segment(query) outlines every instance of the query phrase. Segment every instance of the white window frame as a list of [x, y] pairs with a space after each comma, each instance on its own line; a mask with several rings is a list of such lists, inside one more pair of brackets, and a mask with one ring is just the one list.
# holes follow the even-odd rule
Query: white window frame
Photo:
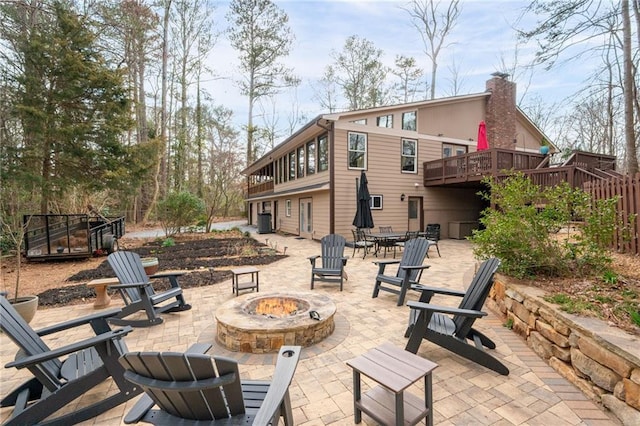
[[286, 199], [285, 202], [285, 213], [286, 217], [291, 217], [291, 199]]
[[[348, 169], [355, 170], [367, 170], [367, 154], [368, 136], [366, 133], [356, 132], [348, 132], [347, 144], [348, 142], [347, 153]], [[351, 135], [361, 136], [365, 137], [364, 138], [364, 151], [356, 150], [351, 150]], [[357, 153], [362, 152], [364, 158], [362, 167], [357, 167], [351, 166], [350, 162], [351, 156], [351, 152], [355, 152]]]
[[[464, 154], [468, 153], [468, 148], [464, 145], [448, 143], [443, 143], [442, 148], [442, 158], [449, 158], [460, 155], [464, 155]], [[446, 156], [445, 153], [448, 148], [451, 152], [451, 155]]]
[[[418, 147], [418, 141], [415, 139], [401, 138], [401, 173], [410, 173], [414, 174], [417, 173], [417, 169]], [[414, 155], [408, 155], [404, 153], [404, 146], [405, 142], [412, 142], [415, 148], [414, 151]], [[409, 158], [413, 158], [413, 170], [404, 170], [403, 163], [402, 159], [406, 157]]]
[[363, 118], [359, 119], [351, 121], [351, 123], [356, 124], [362, 125], [366, 125], [367, 124], [367, 120], [366, 118]]
[[373, 210], [382, 210], [383, 208], [383, 195], [370, 195], [370, 208]]

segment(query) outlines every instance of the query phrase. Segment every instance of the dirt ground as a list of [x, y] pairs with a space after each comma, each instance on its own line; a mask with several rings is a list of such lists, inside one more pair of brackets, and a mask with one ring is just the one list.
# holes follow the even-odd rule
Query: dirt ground
[[[157, 257], [161, 270], [188, 270], [193, 271], [181, 277], [180, 283], [183, 288], [211, 285], [230, 279], [231, 275], [229, 269], [234, 266], [268, 264], [281, 259], [284, 255], [251, 238], [246, 237], [237, 231], [229, 231], [210, 234], [183, 234], [173, 237], [175, 245], [163, 248], [161, 239], [134, 239], [124, 236], [119, 242], [119, 249], [135, 250], [141, 257]], [[114, 276], [105, 256], [101, 256], [78, 260], [35, 262], [23, 262], [20, 271], [20, 295], [34, 294], [39, 296], [39, 305], [44, 308], [74, 303], [84, 303], [96, 297], [94, 290], [83, 285], [93, 279]], [[2, 258], [0, 270], [3, 291], [13, 295], [17, 272], [15, 258]]]

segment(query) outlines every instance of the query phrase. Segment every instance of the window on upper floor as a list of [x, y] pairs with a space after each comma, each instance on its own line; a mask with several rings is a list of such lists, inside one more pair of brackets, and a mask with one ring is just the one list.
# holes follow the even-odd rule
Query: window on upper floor
[[359, 120], [355, 120], [351, 121], [351, 123], [365, 125], [367, 124], [367, 119], [357, 119]]
[[376, 119], [378, 128], [379, 127], [392, 128], [393, 126], [393, 116], [394, 115], [390, 114], [388, 115], [380, 116]]
[[366, 169], [367, 140], [367, 135], [364, 133], [348, 132], [348, 165], [349, 169]]
[[298, 162], [297, 177], [300, 178], [304, 177], [305, 173], [305, 148], [306, 147], [302, 146], [297, 149], [298, 157]]
[[402, 172], [411, 173], [417, 173], [417, 140], [407, 139], [402, 139], [401, 166]]
[[289, 180], [294, 180], [296, 176], [296, 153], [295, 151], [291, 151], [288, 156], [289, 158]]
[[451, 144], [443, 144], [442, 147], [443, 147], [442, 156], [444, 158], [460, 155], [466, 154], [467, 152], [467, 147], [463, 145]]
[[406, 112], [402, 114], [402, 129], [405, 130], [415, 131], [417, 128], [416, 118], [416, 114], [415, 110], [410, 112]]
[[307, 175], [315, 174], [316, 152], [316, 145], [315, 141], [311, 141], [306, 144], [306, 149], [307, 153], [306, 157], [307, 161], [306, 167], [307, 171]]
[[324, 171], [328, 170], [328, 138], [326, 134], [318, 138], [318, 172]]

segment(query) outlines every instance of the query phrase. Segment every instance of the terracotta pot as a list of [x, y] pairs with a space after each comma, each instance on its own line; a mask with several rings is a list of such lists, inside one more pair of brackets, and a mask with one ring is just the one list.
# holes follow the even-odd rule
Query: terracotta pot
[[37, 310], [39, 300], [37, 296], [26, 296], [22, 297], [18, 297], [17, 300], [13, 298], [8, 299], [14, 308], [23, 319], [28, 323], [33, 319]]
[[158, 258], [156, 257], [148, 257], [146, 258], [142, 258], [141, 261], [147, 275], [151, 275], [155, 274], [158, 270], [159, 269], [159, 265]]

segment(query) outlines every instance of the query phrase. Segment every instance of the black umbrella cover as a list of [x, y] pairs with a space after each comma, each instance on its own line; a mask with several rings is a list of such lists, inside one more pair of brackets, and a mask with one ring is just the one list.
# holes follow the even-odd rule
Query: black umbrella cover
[[357, 228], [373, 228], [374, 224], [370, 207], [370, 196], [368, 188], [368, 182], [364, 170], [361, 174], [360, 182], [358, 187], [357, 200], [357, 207], [356, 214], [353, 221], [353, 225]]

